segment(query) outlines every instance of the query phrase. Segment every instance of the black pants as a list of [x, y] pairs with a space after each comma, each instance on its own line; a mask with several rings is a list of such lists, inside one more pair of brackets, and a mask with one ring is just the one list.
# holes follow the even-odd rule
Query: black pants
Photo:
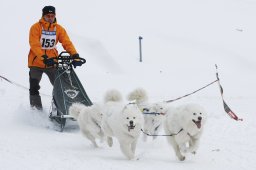
[[42, 78], [43, 73], [45, 73], [48, 77], [52, 85], [54, 84], [56, 69], [54, 68], [48, 68], [42, 69], [44, 68], [40, 68], [32, 67], [34, 68], [30, 68], [29, 75], [29, 80], [30, 86], [29, 90], [30, 94], [30, 103], [31, 107], [34, 107], [40, 110], [42, 109], [42, 104], [40, 94], [39, 92], [40, 86], [39, 84]]

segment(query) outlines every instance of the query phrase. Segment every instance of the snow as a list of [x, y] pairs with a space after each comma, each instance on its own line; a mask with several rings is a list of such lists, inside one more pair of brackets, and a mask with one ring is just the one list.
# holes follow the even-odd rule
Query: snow
[[[179, 1], [163, 0], [132, 0], [126, 1], [110, 0], [106, 1], [100, 0], [46, 1], [27, 1], [1, 0], [0, 10], [1, 20], [1, 46], [2, 52], [0, 74], [28, 88], [27, 54], [29, 50], [28, 35], [30, 26], [41, 18], [41, 9], [46, 5], [54, 5], [57, 10], [58, 23], [65, 27], [81, 56], [87, 59], [87, 63], [82, 67], [75, 69], [87, 93], [93, 102], [101, 102], [107, 89], [118, 88], [125, 96], [135, 88], [142, 87], [147, 91], [151, 102], [157, 102], [177, 98], [193, 91], [215, 80], [215, 64], [217, 64], [221, 83], [224, 89], [224, 98], [233, 111], [245, 121], [234, 121], [224, 111], [218, 87], [216, 83], [199, 92], [170, 104], [174, 106], [189, 102], [193, 102], [203, 105], [208, 111], [209, 116], [197, 155], [188, 155], [184, 162], [178, 161], [172, 149], [167, 143], [165, 136], [147, 142], [139, 141], [136, 152], [137, 160], [127, 161], [119, 149], [118, 143], [115, 139], [113, 148], [109, 148], [106, 143], [101, 143], [99, 148], [94, 148], [90, 142], [82, 136], [75, 121], [69, 122], [62, 133], [58, 132], [58, 127], [48, 119], [51, 99], [50, 95], [52, 88], [45, 74], [41, 83], [41, 91], [44, 109], [42, 113], [29, 109], [28, 90], [8, 83], [0, 78], [0, 112], [2, 120], [0, 124], [0, 169], [7, 170], [22, 169], [27, 170], [72, 169], [111, 170], [120, 169], [124, 170], [133, 169], [177, 169], [214, 170], [218, 169], [237, 170], [255, 170], [256, 146], [255, 140], [256, 128], [256, 116], [254, 106], [256, 99], [256, 60], [255, 56], [256, 32], [256, 25], [254, 21], [256, 0], [183, 0]], [[139, 63], [139, 36], [143, 37], [142, 44], [143, 62]]]

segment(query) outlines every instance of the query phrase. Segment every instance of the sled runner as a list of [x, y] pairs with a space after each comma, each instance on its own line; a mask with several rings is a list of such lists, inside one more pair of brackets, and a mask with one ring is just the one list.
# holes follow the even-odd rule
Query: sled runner
[[57, 71], [56, 70], [56, 75], [53, 87], [53, 94], [52, 105], [50, 113], [49, 118], [56, 121], [60, 127], [60, 131], [63, 131], [67, 119], [74, 119], [68, 114], [69, 108], [72, 104], [73, 103], [78, 102], [88, 106], [92, 105], [92, 103], [86, 93], [82, 85], [73, 68], [72, 64], [74, 60], [80, 60], [83, 64], [85, 63], [85, 59], [81, 58], [72, 58], [68, 52], [61, 52], [58, 57], [54, 58], [55, 60], [54, 64], [56, 65]]

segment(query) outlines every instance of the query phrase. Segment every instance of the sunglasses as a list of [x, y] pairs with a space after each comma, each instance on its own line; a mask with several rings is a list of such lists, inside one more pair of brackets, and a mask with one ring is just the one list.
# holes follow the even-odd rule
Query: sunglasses
[[55, 18], [55, 14], [46, 14], [45, 17], [48, 18]]

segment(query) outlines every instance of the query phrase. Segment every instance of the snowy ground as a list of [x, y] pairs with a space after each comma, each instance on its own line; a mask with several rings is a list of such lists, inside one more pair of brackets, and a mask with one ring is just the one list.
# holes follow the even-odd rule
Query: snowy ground
[[[218, 98], [191, 98], [190, 100], [194, 102], [199, 102], [210, 107], [209, 112], [209, 116], [198, 153], [195, 155], [188, 155], [186, 162], [179, 162], [175, 157], [171, 148], [167, 143], [165, 137], [159, 137], [154, 141], [150, 139], [145, 143], [140, 139], [136, 153], [138, 160], [129, 161], [125, 159], [120, 150], [116, 139], [113, 148], [109, 148], [105, 143], [100, 144], [100, 148], [94, 148], [90, 142], [81, 135], [75, 122], [68, 122], [64, 132], [63, 133], [57, 132], [58, 128], [47, 117], [48, 111], [40, 112], [30, 111], [26, 102], [28, 99], [25, 92], [10, 85], [1, 80], [1, 108], [5, 108], [1, 111], [2, 119], [0, 126], [1, 135], [0, 146], [0, 169], [82, 169], [86, 168], [95, 169], [129, 169], [133, 168], [140, 169], [151, 169], [160, 168], [167, 169], [171, 168], [180, 169], [221, 169], [225, 166], [225, 169], [255, 169], [255, 144], [254, 140], [255, 128], [255, 116], [249, 107], [253, 105], [255, 98], [238, 98], [230, 99], [233, 105], [238, 106], [237, 112], [242, 114], [244, 122], [236, 122], [232, 120], [221, 110], [221, 106], [214, 106], [219, 103]], [[46, 96], [44, 101], [51, 101]]]
[[[140, 139], [136, 152], [138, 160], [127, 161], [120, 151], [116, 139], [112, 149], [103, 142], [97, 150], [81, 135], [75, 121], [69, 122], [63, 133], [58, 132], [56, 127], [48, 118], [51, 98], [50, 97], [52, 88], [45, 75], [41, 81], [44, 112], [30, 111], [28, 99], [28, 90], [10, 84], [0, 78], [0, 112], [2, 120], [0, 124], [0, 170], [12, 170], [16, 169], [33, 170], [65, 169], [119, 170], [138, 169], [142, 170], [159, 169], [178, 169], [215, 170], [219, 169], [236, 170], [255, 170], [256, 148], [255, 138], [256, 130], [256, 116], [254, 106], [256, 99], [256, 61], [255, 57], [256, 31], [255, 17], [256, 0], [192, 0], [175, 1], [163, 0], [155, 1], [145, 0], [135, 1], [101, 0], [64, 2], [60, 0], [50, 1], [9, 1], [1, 0], [0, 11], [3, 25], [0, 29], [2, 54], [0, 74], [28, 88], [28, 81], [27, 56], [29, 48], [28, 41], [28, 28], [41, 17], [41, 10], [43, 6], [50, 4], [56, 6], [58, 22], [66, 28], [69, 34], [81, 56], [88, 60], [85, 66], [75, 69], [89, 96], [93, 102], [101, 101], [106, 90], [116, 88], [123, 92], [124, 96], [137, 87], [143, 87], [148, 91], [150, 100], [154, 102], [172, 99], [191, 92], [215, 80], [215, 68], [214, 64], [218, 64], [221, 83], [224, 89], [224, 97], [227, 103], [238, 116], [245, 121], [234, 121], [224, 112], [218, 86], [215, 84], [191, 96], [169, 104], [175, 106], [183, 103], [194, 102], [201, 104], [208, 110], [209, 116], [197, 155], [187, 155], [187, 159], [183, 163], [177, 160], [172, 149], [164, 137], [159, 137], [155, 140], [150, 140], [145, 143]], [[139, 64], [138, 36], [143, 36], [143, 62]]]

